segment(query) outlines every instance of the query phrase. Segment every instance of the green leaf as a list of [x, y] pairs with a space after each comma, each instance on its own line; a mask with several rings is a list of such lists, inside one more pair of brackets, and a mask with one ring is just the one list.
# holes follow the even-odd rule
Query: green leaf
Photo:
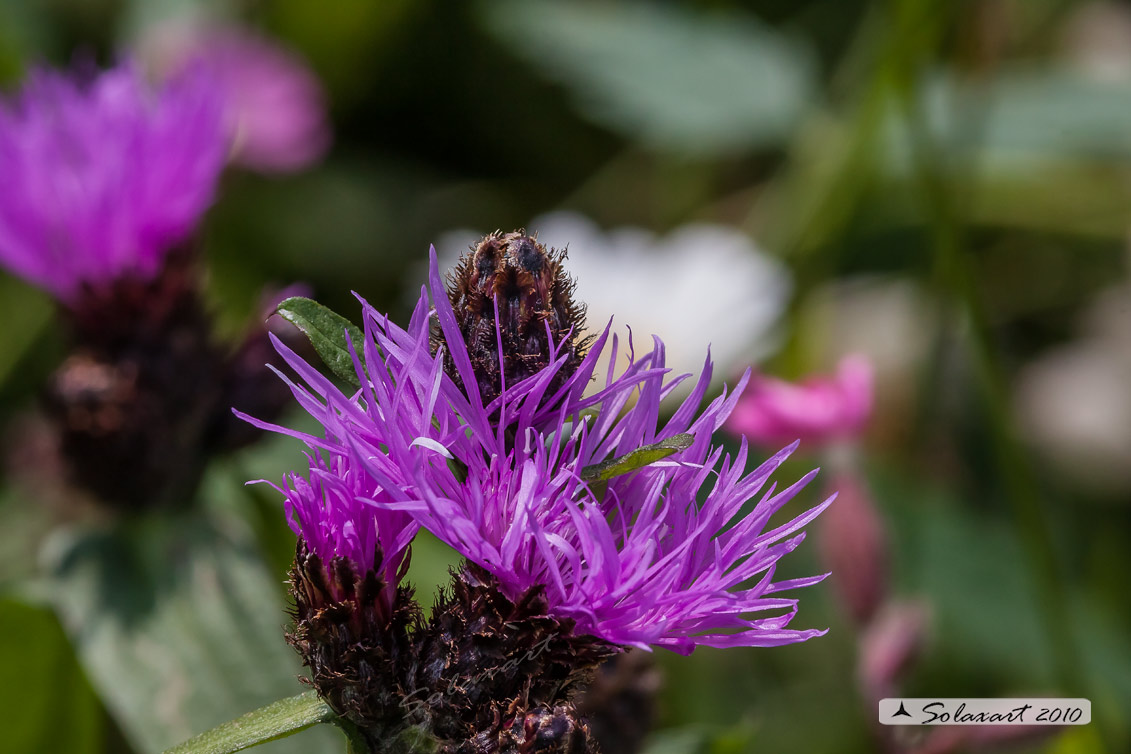
[[740, 754], [751, 750], [755, 732], [754, 726], [749, 721], [741, 721], [735, 725], [727, 727], [699, 724], [657, 731], [649, 736], [644, 749], [644, 754]]
[[70, 754], [95, 754], [102, 751], [104, 716], [97, 698], [84, 677], [57, 619], [50, 610], [5, 598], [0, 601], [0, 707], [3, 711], [3, 749], [7, 751], [33, 753], [66, 752]]
[[346, 339], [347, 334], [362, 359], [361, 349], [364, 338], [361, 330], [348, 320], [315, 301], [301, 297], [292, 297], [281, 302], [277, 308], [278, 314], [301, 330], [307, 337], [328, 368], [337, 376], [355, 387], [360, 385]]
[[508, 49], [571, 92], [578, 111], [595, 122], [655, 149], [702, 156], [717, 156], [775, 143], [789, 135], [811, 98], [815, 67], [808, 48], [741, 13], [696, 13], [663, 3], [537, 2], [511, 0], [480, 3], [486, 28]]
[[[281, 575], [266, 570], [256, 551], [212, 521], [198, 516], [138, 517], [105, 529], [86, 528], [57, 533], [46, 545], [43, 559], [48, 580], [47, 591], [92, 685], [136, 751], [158, 752], [231, 718], [232, 714], [255, 708], [298, 691], [299, 658], [284, 642], [285, 610]], [[317, 729], [269, 744], [267, 751], [282, 754], [332, 749], [339, 744], [337, 733]]]
[[275, 702], [216, 727], [166, 751], [166, 754], [228, 754], [270, 741], [285, 737], [319, 723], [330, 722], [336, 717], [334, 711], [319, 698], [316, 691], [311, 691]]
[[694, 435], [687, 433], [682, 433], [662, 441], [642, 447], [625, 455], [582, 468], [581, 477], [587, 481], [603, 481], [635, 470], [663, 459], [689, 447], [694, 441]]

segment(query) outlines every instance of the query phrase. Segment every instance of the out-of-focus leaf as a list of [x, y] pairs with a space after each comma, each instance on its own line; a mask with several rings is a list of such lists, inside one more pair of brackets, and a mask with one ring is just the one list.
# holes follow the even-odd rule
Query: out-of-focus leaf
[[280, 700], [209, 730], [167, 750], [165, 754], [231, 754], [273, 740], [286, 737], [314, 725], [331, 721], [335, 716], [333, 710], [312, 690], [296, 696]]
[[[1001, 172], [1031, 171], [1079, 160], [1095, 162], [1131, 158], [1131, 82], [1098, 80], [1067, 69], [1052, 67], [1018, 67], [1000, 71], [990, 80], [962, 81], [949, 72], [939, 72], [925, 80], [918, 94], [925, 124], [938, 148], [947, 149], [949, 157], [974, 157], [980, 171]], [[888, 131], [893, 166], [900, 172], [910, 169], [912, 144], [902, 123], [903, 114], [895, 108], [890, 112], [897, 126]]]
[[328, 308], [310, 299], [299, 297], [291, 297], [280, 303], [277, 310], [282, 317], [296, 326], [309, 338], [311, 343], [328, 368], [337, 376], [355, 387], [360, 385], [346, 338], [347, 333], [360, 358], [363, 339], [363, 334], [357, 326]]
[[734, 726], [720, 729], [712, 726], [693, 726], [659, 731], [651, 735], [644, 749], [644, 754], [738, 754], [750, 750], [755, 731], [754, 726], [746, 721]]
[[0, 331], [0, 385], [6, 381], [10, 372], [20, 361], [29, 347], [33, 344], [51, 319], [53, 311], [51, 300], [46, 294], [4, 275], [0, 275], [0, 316], [7, 325]]
[[[253, 709], [299, 690], [297, 658], [284, 642], [285, 608], [279, 590], [255, 554], [207, 520], [168, 517], [138, 519], [111, 529], [61, 531], [46, 547], [44, 557], [53, 603], [93, 685], [137, 751], [161, 751], [230, 719], [234, 714]], [[334, 750], [335, 731], [310, 730], [300, 736], [273, 742], [263, 751], [277, 753]]]
[[596, 464], [584, 467], [581, 472], [582, 479], [589, 481], [603, 481], [638, 469], [668, 457], [691, 446], [694, 441], [694, 436], [687, 433], [681, 433], [665, 440], [642, 447], [627, 454]]
[[937, 77], [923, 89], [930, 124], [940, 133], [946, 133], [957, 148], [977, 148], [994, 164], [1012, 164], [1047, 161], [1065, 157], [1091, 158], [1100, 160], [1131, 157], [1131, 82], [1097, 80], [1066, 69], [1050, 68], [1020, 68], [999, 72], [987, 86], [981, 83], [963, 84], [950, 77]]
[[44, 49], [48, 48], [51, 41], [50, 28], [44, 3], [30, 3], [6, 2], [0, 4], [0, 87], [16, 80], [23, 71], [29, 51], [36, 50], [41, 54]]
[[0, 602], [0, 716], [4, 721], [2, 750], [30, 754], [93, 754], [102, 750], [103, 714], [97, 698], [87, 682], [55, 617], [49, 610], [4, 598]]
[[686, 154], [711, 156], [772, 144], [788, 135], [811, 96], [814, 66], [807, 48], [740, 14], [696, 14], [668, 5], [637, 3], [559, 2], [523, 2], [500, 0], [480, 4], [486, 26], [504, 48], [515, 52], [544, 74], [567, 87], [580, 111], [591, 120], [651, 147]]

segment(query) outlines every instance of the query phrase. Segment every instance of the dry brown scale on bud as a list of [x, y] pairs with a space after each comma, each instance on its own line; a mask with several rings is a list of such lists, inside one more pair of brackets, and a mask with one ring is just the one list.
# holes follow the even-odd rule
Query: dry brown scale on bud
[[348, 558], [336, 557], [326, 564], [300, 541], [291, 574], [294, 628], [287, 636], [311, 672], [307, 680], [336, 712], [356, 725], [378, 751], [380, 742], [405, 727], [407, 712], [404, 701], [411, 691], [401, 682], [400, 671], [412, 666], [410, 628], [420, 624], [420, 612], [409, 587], [397, 588], [391, 609], [383, 597], [387, 586], [378, 574], [380, 563], [361, 574]]
[[[454, 752], [533, 751], [571, 751], [575, 749], [532, 748], [534, 732], [544, 744], [551, 731], [560, 730], [565, 740], [588, 739], [587, 731], [575, 715], [573, 726], [537, 722], [528, 715], [563, 707], [588, 681], [596, 665], [621, 650], [589, 636], [572, 635], [572, 622], [550, 617], [540, 589], [529, 591], [517, 604], [505, 598], [489, 575], [471, 565], [454, 575], [450, 590], [441, 596], [418, 643], [415, 682], [429, 712], [432, 732]], [[525, 747], [507, 749], [508, 742]], [[480, 748], [466, 748], [478, 740]], [[489, 741], [498, 748], [483, 748]]]
[[[572, 703], [567, 702], [552, 707], [539, 706], [528, 711], [520, 707], [508, 709], [508, 721], [489, 731], [484, 731], [467, 741], [449, 748], [440, 747], [439, 754], [596, 754], [601, 751], [586, 722]], [[621, 754], [616, 750], [607, 750], [611, 753]]]
[[[464, 256], [448, 278], [448, 293], [476, 375], [483, 404], [487, 405], [500, 394], [504, 381], [511, 385], [542, 370], [551, 360], [559, 344], [568, 358], [545, 393], [550, 397], [578, 367], [590, 339], [579, 336], [585, 325], [585, 309], [573, 300], [574, 283], [563, 269], [564, 250], [547, 249], [534, 238], [520, 231], [504, 234], [497, 232], [486, 237]], [[449, 357], [446, 367], [450, 376], [459, 383], [460, 377]]]

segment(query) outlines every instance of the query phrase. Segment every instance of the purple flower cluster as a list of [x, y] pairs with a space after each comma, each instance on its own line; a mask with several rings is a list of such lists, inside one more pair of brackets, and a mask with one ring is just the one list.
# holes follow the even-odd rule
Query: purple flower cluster
[[[416, 526], [423, 526], [496, 579], [505, 596], [516, 601], [533, 588], [542, 588], [552, 616], [575, 621], [574, 631], [622, 646], [661, 646], [686, 654], [698, 646], [773, 646], [806, 640], [824, 631], [788, 629], [798, 602], [780, 593], [819, 582], [824, 576], [774, 581], [777, 561], [803, 541], [803, 529], [831, 500], [775, 526], [769, 521], [814, 474], [780, 491], [766, 481], [793, 449], [787, 447], [750, 473], [745, 439], [733, 457], [711, 443], [712, 435], [729, 416], [748, 377], [698, 412], [710, 382], [711, 360], [689, 395], [666, 423], [661, 423], [661, 402], [687, 375], [669, 378], [662, 342], [656, 337], [652, 352], [637, 357], [628, 341], [629, 366], [596, 374], [606, 348], [615, 354], [622, 346], [606, 326], [573, 373], [559, 377], [567, 356], [561, 346], [544, 369], [503, 389], [485, 406], [433, 253], [428, 288], [423, 290], [406, 331], [364, 302], [364, 343], [353, 345], [360, 390], [348, 396], [289, 349], [277, 343], [282, 356], [306, 385], [290, 384], [299, 403], [326, 428], [322, 438], [258, 423], [302, 439], [312, 448], [310, 480], [289, 476], [285, 489], [292, 528], [323, 559], [341, 554], [368, 568], [374, 541], [379, 542], [386, 561], [400, 563]], [[588, 469], [684, 432], [694, 439], [676, 455], [600, 482]], [[445, 352], [449, 354], [465, 390], [444, 370]]]
[[212, 201], [230, 141], [223, 122], [224, 102], [212, 79], [199, 69], [189, 69], [154, 92], [134, 66], [128, 64], [84, 79], [43, 70], [32, 73], [21, 94], [0, 108], [0, 265], [67, 302], [73, 300], [84, 284], [96, 286], [130, 274], [148, 278], [160, 270], [167, 251], [187, 237]]

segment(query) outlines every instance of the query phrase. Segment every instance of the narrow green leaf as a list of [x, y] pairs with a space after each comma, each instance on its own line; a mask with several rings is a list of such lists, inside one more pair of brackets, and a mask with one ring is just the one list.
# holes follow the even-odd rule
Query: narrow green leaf
[[642, 447], [625, 455], [582, 468], [581, 477], [587, 481], [603, 481], [635, 470], [670, 456], [691, 446], [695, 437], [688, 433], [682, 433], [662, 441]]
[[328, 368], [338, 377], [356, 387], [360, 385], [346, 339], [347, 332], [360, 358], [363, 339], [362, 331], [347, 319], [315, 301], [301, 297], [291, 297], [280, 303], [277, 308], [278, 314], [301, 330], [307, 337]]
[[331, 722], [336, 714], [318, 696], [316, 691], [311, 691], [275, 702], [216, 727], [167, 750], [165, 754], [228, 754], [293, 734], [318, 723]]

